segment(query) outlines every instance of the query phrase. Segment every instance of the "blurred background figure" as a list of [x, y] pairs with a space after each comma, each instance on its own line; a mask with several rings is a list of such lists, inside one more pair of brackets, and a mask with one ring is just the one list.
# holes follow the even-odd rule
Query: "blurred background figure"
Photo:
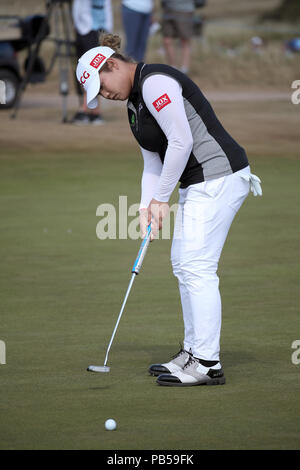
[[261, 37], [257, 36], [253, 36], [251, 39], [251, 43], [253, 51], [259, 54], [261, 54], [263, 51], [264, 46], [264, 42]]
[[296, 38], [294, 38], [287, 42], [286, 45], [286, 50], [292, 52], [300, 52], [300, 37]]
[[[193, 26], [195, 10], [195, 4], [194, 0], [161, 0], [162, 12], [162, 25], [163, 43], [168, 64], [179, 69], [184, 73], [188, 73], [189, 71], [191, 59], [191, 39], [193, 35]], [[180, 64], [177, 68], [177, 63], [176, 52], [177, 48], [174, 43], [179, 38], [181, 53]]]
[[[99, 46], [99, 35], [103, 32], [111, 32], [113, 28], [113, 18], [111, 0], [73, 0], [72, 11], [74, 26], [76, 34], [76, 52], [78, 60], [87, 50]], [[78, 112], [74, 116], [73, 123], [80, 124], [90, 124], [99, 125], [104, 122], [100, 111], [100, 103], [96, 108], [91, 110], [87, 107], [86, 96], [76, 79], [76, 84], [80, 105]]]
[[126, 37], [126, 41], [125, 54], [138, 62], [140, 62], [144, 60], [150, 28], [152, 21], [153, 0], [122, 0], [122, 15], [123, 25]]

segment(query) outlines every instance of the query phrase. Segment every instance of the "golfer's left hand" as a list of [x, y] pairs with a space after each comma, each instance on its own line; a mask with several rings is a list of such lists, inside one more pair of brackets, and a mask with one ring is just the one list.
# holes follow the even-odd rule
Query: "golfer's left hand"
[[148, 221], [148, 208], [141, 208], [143, 209], [139, 209], [139, 221], [141, 238], [144, 239], [147, 233]]
[[150, 241], [151, 241], [157, 237], [159, 229], [160, 230], [161, 230], [163, 222], [164, 217], [168, 214], [169, 210], [169, 204], [166, 202], [159, 201], [155, 199], [152, 199], [148, 207], [148, 225], [151, 221], [151, 232]]

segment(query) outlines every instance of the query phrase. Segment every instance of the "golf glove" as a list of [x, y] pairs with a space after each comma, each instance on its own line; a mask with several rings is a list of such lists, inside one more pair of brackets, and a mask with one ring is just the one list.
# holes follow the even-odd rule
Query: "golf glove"
[[245, 180], [248, 181], [250, 185], [250, 189], [252, 192], [254, 196], [262, 196], [262, 193], [261, 182], [260, 178], [253, 174], [249, 173], [250, 174], [245, 174], [240, 176]]

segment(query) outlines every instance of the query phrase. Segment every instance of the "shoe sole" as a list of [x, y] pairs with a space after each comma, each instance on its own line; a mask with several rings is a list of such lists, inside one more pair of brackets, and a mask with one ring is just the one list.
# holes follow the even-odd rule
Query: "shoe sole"
[[180, 383], [165, 381], [157, 382], [157, 384], [163, 386], [182, 387], [192, 386], [211, 385], [223, 385], [227, 382], [226, 381], [225, 377], [223, 377], [219, 378], [211, 379], [205, 382], [187, 383]]
[[[157, 376], [162, 375], [162, 372], [156, 372], [158, 373], [152, 372], [149, 371], [149, 375], [153, 377], [159, 377]], [[163, 374], [168, 374], [168, 372], [163, 372]]]

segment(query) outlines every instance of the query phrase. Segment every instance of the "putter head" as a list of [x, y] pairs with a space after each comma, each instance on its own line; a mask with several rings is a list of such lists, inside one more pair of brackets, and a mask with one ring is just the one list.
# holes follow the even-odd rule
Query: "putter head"
[[98, 366], [90, 365], [87, 369], [87, 371], [92, 372], [98, 373], [100, 372], [105, 373], [110, 371], [110, 367], [106, 366]]

